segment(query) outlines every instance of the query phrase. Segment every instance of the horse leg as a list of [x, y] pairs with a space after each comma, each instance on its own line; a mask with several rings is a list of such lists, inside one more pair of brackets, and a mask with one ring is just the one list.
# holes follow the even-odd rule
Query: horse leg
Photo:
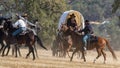
[[106, 62], [106, 54], [103, 50], [103, 48], [101, 51], [104, 58], [104, 65]]
[[7, 56], [10, 50], [10, 46], [9, 44], [8, 49], [6, 55]]
[[65, 51], [64, 49], [62, 57], [63, 56], [65, 59], [66, 55], [66, 49]]
[[31, 52], [31, 50], [29, 46], [27, 47], [29, 47], [29, 51], [27, 55], [26, 56], [26, 60], [28, 58]]
[[33, 60], [35, 60], [35, 58], [34, 47], [31, 46], [31, 50], [33, 55]]
[[65, 58], [66, 56], [66, 52], [68, 55], [67, 49], [66, 47], [63, 53], [63, 57]]
[[95, 62], [101, 55], [101, 49], [97, 49], [98, 56], [94, 59], [93, 63], [95, 63]]
[[34, 48], [33, 47], [29, 45], [29, 51], [27, 55], [26, 56], [27, 59], [28, 57], [32, 51], [33, 55], [33, 60], [35, 60]]
[[72, 61], [74, 54], [79, 51], [79, 48], [76, 48], [73, 52], [71, 57], [70, 60], [71, 61]]
[[19, 46], [18, 48], [18, 52], [20, 57], [22, 56], [20, 50]]
[[[80, 51], [77, 52], [78, 57], [76, 58], [80, 58]], [[81, 59], [82, 59], [82, 58], [81, 57]]]
[[0, 53], [1, 53], [4, 47], [5, 46], [3, 42], [1, 42], [1, 46], [2, 45], [0, 49]]
[[85, 63], [86, 61], [85, 54], [84, 50], [80, 51], [82, 52], [82, 57], [80, 58], [83, 58]]
[[17, 51], [18, 49], [16, 44], [15, 47], [15, 54], [16, 52], [15, 57], [17, 57]]
[[12, 56], [14, 56], [15, 47], [13, 45], [12, 48]]
[[36, 53], [36, 57], [39, 58], [38, 55], [37, 48], [36, 50], [36, 45], [34, 43], [34, 49]]
[[11, 46], [7, 44], [3, 49], [2, 56], [4, 56], [4, 53], [7, 47]]
[[15, 57], [17, 57], [17, 53], [18, 51], [20, 58], [21, 56], [21, 54], [19, 46], [15, 45], [13, 49], [12, 47], [12, 54], [13, 56], [15, 51], [16, 55]]
[[68, 57], [70, 58], [69, 52], [71, 48], [71, 46], [70, 44], [67, 50]]

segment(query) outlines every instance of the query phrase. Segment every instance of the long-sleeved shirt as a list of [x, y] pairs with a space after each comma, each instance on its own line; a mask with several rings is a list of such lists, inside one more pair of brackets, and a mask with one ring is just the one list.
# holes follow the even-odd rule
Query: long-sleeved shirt
[[31, 26], [35, 26], [35, 25], [28, 21], [28, 20], [21, 16], [18, 17], [21, 19], [26, 23]]
[[93, 30], [91, 25], [86, 25], [84, 29], [83, 29], [78, 32], [84, 32], [86, 34], [84, 35], [89, 34], [93, 34]]
[[25, 22], [21, 19], [20, 19], [16, 22], [14, 22], [16, 23], [12, 25], [15, 27], [27, 27]]

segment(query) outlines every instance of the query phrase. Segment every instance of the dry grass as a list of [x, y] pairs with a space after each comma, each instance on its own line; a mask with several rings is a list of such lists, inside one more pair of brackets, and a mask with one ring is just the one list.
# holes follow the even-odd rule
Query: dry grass
[[16, 58], [10, 55], [5, 57], [0, 57], [0, 68], [120, 68], [120, 60], [119, 62], [120, 58], [119, 59], [120, 55], [120, 52], [117, 51], [115, 52], [118, 58], [118, 61], [114, 61], [112, 58], [112, 54], [111, 56], [110, 52], [106, 52], [107, 54], [107, 63], [105, 64], [103, 64], [103, 58], [101, 55], [100, 60], [99, 58], [94, 65], [92, 62], [96, 56], [97, 55], [96, 52], [92, 51], [88, 51], [86, 56], [87, 62], [85, 63], [84, 64], [83, 60], [79, 59], [75, 56], [72, 62], [69, 61], [69, 58], [65, 58], [53, 57], [50, 50], [48, 51], [42, 50], [38, 50], [39, 55], [39, 59], [38, 57], [35, 61], [32, 60], [32, 56], [29, 57], [31, 58], [26, 59], [24, 58], [27, 52], [27, 49], [21, 49], [22, 55], [24, 57], [20, 57]]

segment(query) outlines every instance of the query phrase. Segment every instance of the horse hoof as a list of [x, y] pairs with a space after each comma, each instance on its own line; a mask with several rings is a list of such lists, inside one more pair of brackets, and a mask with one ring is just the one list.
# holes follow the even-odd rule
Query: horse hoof
[[4, 57], [4, 55], [0, 55], [3, 57]]
[[33, 58], [33, 62], [35, 59], [36, 58]]
[[28, 57], [29, 56], [26, 56], [26, 60]]
[[17, 56], [14, 57], [17, 58]]
[[86, 62], [86, 60], [83, 61]]
[[72, 62], [72, 59], [70, 59], [70, 62]]

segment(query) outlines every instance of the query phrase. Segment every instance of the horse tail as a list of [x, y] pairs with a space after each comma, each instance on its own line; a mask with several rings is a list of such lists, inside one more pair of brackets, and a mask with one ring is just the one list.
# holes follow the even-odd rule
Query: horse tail
[[108, 41], [105, 39], [106, 43], [106, 45], [111, 53], [112, 53], [113, 58], [116, 60], [117, 60], [117, 58], [115, 54], [110, 45]]
[[35, 40], [36, 39], [38, 44], [43, 48], [46, 50], [48, 50], [43, 44], [41, 40], [38, 36], [35, 36]]

